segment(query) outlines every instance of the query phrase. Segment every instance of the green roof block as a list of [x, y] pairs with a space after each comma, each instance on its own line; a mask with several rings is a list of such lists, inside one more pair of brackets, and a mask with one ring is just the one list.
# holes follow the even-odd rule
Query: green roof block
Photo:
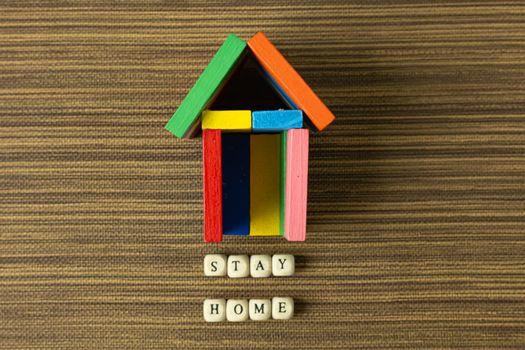
[[246, 47], [246, 43], [231, 33], [224, 42], [182, 102], [165, 127], [166, 129], [179, 138], [190, 137], [194, 134], [198, 126], [198, 121], [203, 110], [208, 106], [230, 75], [242, 56]]

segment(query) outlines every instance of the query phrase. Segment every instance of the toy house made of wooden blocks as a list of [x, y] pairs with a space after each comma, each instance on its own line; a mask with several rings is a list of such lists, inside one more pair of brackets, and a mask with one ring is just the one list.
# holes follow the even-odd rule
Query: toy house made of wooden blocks
[[179, 138], [193, 138], [202, 130], [204, 189], [204, 238], [206, 242], [220, 242], [223, 235], [262, 236], [283, 236], [290, 241], [305, 241], [306, 234], [309, 128], [320, 131], [326, 127], [336, 118], [263, 33], [259, 32], [246, 43], [234, 35], [230, 35], [222, 45], [167, 124], [166, 129]]

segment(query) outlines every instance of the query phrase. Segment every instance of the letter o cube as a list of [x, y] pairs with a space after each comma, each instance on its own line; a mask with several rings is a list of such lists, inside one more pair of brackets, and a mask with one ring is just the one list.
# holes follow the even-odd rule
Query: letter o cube
[[249, 313], [248, 306], [248, 300], [242, 299], [228, 299], [226, 305], [226, 317], [228, 321], [235, 322], [240, 322], [248, 320]]

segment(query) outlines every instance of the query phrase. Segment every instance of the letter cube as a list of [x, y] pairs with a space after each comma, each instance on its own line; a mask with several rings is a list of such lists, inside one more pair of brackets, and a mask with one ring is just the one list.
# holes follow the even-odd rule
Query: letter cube
[[249, 257], [246, 255], [230, 255], [227, 262], [228, 264], [227, 271], [229, 278], [241, 278], [249, 276], [250, 270]]
[[293, 255], [287, 254], [275, 254], [272, 258], [272, 272], [274, 276], [292, 276], [295, 271], [295, 260]]
[[228, 299], [226, 305], [226, 317], [228, 321], [235, 322], [240, 322], [248, 320], [249, 313], [248, 306], [248, 300], [242, 299]]
[[252, 255], [250, 258], [250, 273], [252, 277], [257, 278], [269, 277], [272, 272], [272, 260], [271, 256], [267, 255]]
[[249, 319], [256, 321], [262, 321], [270, 319], [272, 310], [271, 300], [267, 299], [249, 299]]
[[227, 259], [226, 255], [218, 254], [209, 254], [204, 257], [204, 272], [205, 276], [225, 276], [227, 273]]
[[203, 312], [204, 318], [206, 322], [220, 322], [225, 321], [226, 317], [226, 299], [205, 299], [203, 306]]
[[280, 320], [286, 320], [291, 319], [294, 313], [294, 299], [287, 297], [274, 297], [272, 300], [272, 315], [273, 319]]

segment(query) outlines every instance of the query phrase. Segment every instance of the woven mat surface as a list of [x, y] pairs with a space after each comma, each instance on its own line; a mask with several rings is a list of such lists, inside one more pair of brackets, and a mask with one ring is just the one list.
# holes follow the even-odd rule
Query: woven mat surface
[[[441, 349], [525, 349], [525, 8], [520, 1], [301, 1], [51, 1], [21, 0], [0, 3], [0, 349]], [[271, 238], [252, 239], [228, 238], [220, 245], [202, 243], [202, 177], [200, 140], [179, 141], [162, 128], [223, 40], [231, 31], [246, 40], [262, 29], [330, 107], [338, 118], [328, 130], [311, 138], [308, 238], [304, 245]], [[295, 253], [298, 273], [292, 278], [227, 280], [203, 278], [202, 257], [210, 252], [239, 253]], [[202, 300], [207, 297], [268, 297], [293, 296], [298, 306], [293, 321], [205, 324], [202, 318]]]

